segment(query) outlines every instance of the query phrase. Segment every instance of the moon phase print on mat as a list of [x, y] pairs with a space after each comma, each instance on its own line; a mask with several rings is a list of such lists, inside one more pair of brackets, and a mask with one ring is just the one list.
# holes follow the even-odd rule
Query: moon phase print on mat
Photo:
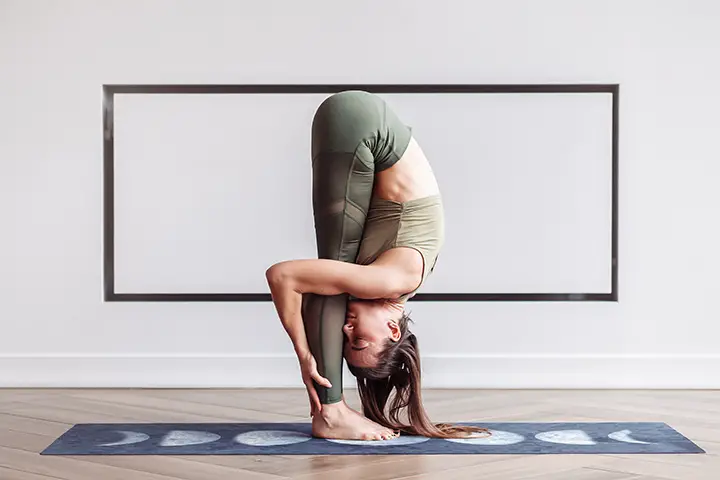
[[448, 441], [458, 443], [476, 445], [510, 445], [519, 443], [525, 440], [525, 436], [511, 432], [496, 430], [490, 430], [492, 435], [488, 437], [464, 438], [459, 438], [445, 439]]
[[632, 438], [632, 434], [631, 430], [626, 429], [619, 431], [613, 432], [608, 435], [608, 437], [614, 440], [627, 443], [641, 444], [645, 444], [647, 445], [652, 443], [643, 441]]
[[546, 442], [570, 445], [595, 445], [596, 443], [588, 434], [588, 433], [582, 430], [561, 430], [555, 431], [542, 432], [535, 435], [535, 438]]
[[164, 436], [158, 445], [166, 447], [198, 445], [215, 442], [222, 437], [218, 434], [202, 431], [195, 431], [173, 430]]
[[240, 434], [235, 437], [235, 441], [242, 444], [252, 446], [271, 446], [290, 445], [309, 441], [312, 437], [304, 433], [295, 431], [273, 430], [257, 430]]
[[340, 444], [351, 445], [377, 447], [396, 446], [417, 444], [426, 442], [431, 439], [427, 437], [415, 436], [402, 436], [388, 440], [354, 440], [332, 439], [326, 439], [331, 442]]
[[113, 442], [99, 444], [99, 446], [104, 447], [110, 447], [135, 444], [143, 442], [149, 439], [149, 435], [140, 432], [128, 431], [114, 431], [123, 436], [123, 439]]
[[405, 434], [390, 440], [367, 441], [314, 438], [310, 423], [251, 422], [247, 423], [118, 423], [78, 424], [73, 426], [43, 451], [43, 455], [323, 455], [399, 455], [558, 454], [580, 453], [585, 454], [654, 454], [705, 453], [703, 449], [664, 422], [488, 422], [467, 424], [485, 428], [491, 433], [454, 439], [430, 438]]

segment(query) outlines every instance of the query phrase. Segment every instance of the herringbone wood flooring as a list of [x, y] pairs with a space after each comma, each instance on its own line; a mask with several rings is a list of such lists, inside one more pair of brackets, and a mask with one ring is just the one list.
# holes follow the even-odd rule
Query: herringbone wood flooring
[[[434, 421], [664, 421], [706, 450], [707, 454], [681, 455], [569, 455], [337, 456], [41, 456], [37, 454], [75, 423], [126, 422], [194, 422], [309, 421], [306, 396], [303, 390], [258, 390], [6, 389], [0, 391], [0, 480], [114, 480], [333, 479], [443, 479], [622, 480], [720, 480], [720, 391], [613, 390], [429, 390], [424, 393], [426, 405]], [[349, 403], [357, 409], [357, 397], [351, 390], [347, 395]]]

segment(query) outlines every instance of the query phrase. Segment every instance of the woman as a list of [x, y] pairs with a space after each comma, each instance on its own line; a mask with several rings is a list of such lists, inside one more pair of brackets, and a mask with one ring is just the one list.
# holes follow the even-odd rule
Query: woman
[[[313, 435], [325, 438], [379, 440], [393, 438], [401, 432], [432, 437], [450, 438], [488, 430], [431, 423], [422, 405], [420, 378], [420, 362], [416, 336], [409, 331], [405, 304], [433, 270], [444, 240], [443, 206], [437, 182], [428, 161], [410, 131], [380, 97], [361, 91], [346, 91], [328, 97], [317, 109], [312, 124], [313, 209], [319, 258], [280, 262], [269, 268], [266, 275], [276, 310], [295, 347], [310, 400]], [[342, 365], [343, 355], [357, 381], [365, 417], [347, 406], [342, 395]], [[404, 408], [409, 425], [399, 419]]]

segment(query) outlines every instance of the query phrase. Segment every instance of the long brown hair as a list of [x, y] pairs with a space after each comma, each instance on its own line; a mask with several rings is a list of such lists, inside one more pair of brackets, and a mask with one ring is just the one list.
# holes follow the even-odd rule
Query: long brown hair
[[[364, 415], [369, 419], [388, 428], [408, 434], [436, 438], [464, 438], [474, 433], [482, 432], [490, 435], [490, 431], [484, 428], [443, 423], [436, 424], [432, 423], [422, 403], [421, 388], [421, 370], [419, 350], [416, 336], [409, 329], [408, 325], [413, 320], [404, 312], [398, 323], [401, 333], [399, 341], [389, 340], [379, 356], [378, 366], [373, 368], [360, 368], [348, 364], [349, 370], [356, 378]], [[404, 408], [409, 424], [403, 423], [399, 416]], [[389, 400], [394, 389], [396, 394]]]

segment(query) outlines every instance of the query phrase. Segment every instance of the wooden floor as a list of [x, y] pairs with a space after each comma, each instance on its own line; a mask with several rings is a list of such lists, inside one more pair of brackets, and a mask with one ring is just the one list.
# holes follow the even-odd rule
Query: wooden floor
[[[306, 396], [302, 390], [32, 390], [0, 389], [0, 479], [5, 480], [128, 480], [317, 479], [443, 479], [624, 480], [720, 480], [720, 391], [486, 390], [430, 390], [425, 392], [425, 403], [434, 421], [664, 421], [706, 450], [708, 454], [664, 455], [537, 455], [369, 456], [42, 456], [37, 454], [75, 423], [126, 422], [194, 422], [309, 421]], [[348, 403], [358, 408], [357, 397], [348, 392]]]

